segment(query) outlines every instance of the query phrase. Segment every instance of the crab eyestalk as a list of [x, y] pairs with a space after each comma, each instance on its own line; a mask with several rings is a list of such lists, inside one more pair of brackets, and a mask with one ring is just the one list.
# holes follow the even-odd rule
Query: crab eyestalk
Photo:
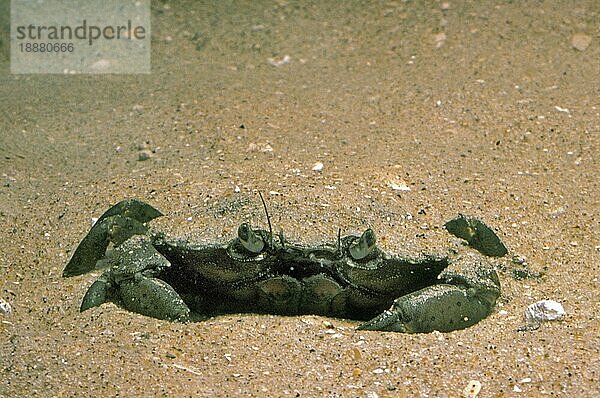
[[350, 245], [349, 250], [350, 254], [354, 260], [359, 260], [363, 259], [373, 252], [376, 247], [376, 238], [374, 232], [369, 227], [362, 235], [359, 239]]
[[238, 229], [238, 238], [240, 242], [244, 248], [251, 252], [256, 254], [261, 253], [265, 245], [264, 241], [261, 236], [253, 231], [251, 227], [246, 223], [242, 223]]

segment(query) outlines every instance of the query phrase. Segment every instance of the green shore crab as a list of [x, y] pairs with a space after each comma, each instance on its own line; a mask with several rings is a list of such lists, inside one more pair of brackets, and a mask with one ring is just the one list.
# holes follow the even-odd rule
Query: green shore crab
[[81, 311], [112, 301], [131, 311], [155, 318], [185, 322], [197, 320], [224, 313], [246, 312], [288, 315], [311, 314], [367, 321], [357, 329], [405, 332], [453, 331], [473, 325], [491, 313], [500, 294], [499, 279], [488, 257], [501, 257], [508, 252], [495, 233], [479, 220], [461, 215], [444, 225], [449, 232], [467, 241], [474, 250], [451, 250], [445, 255], [422, 255], [411, 259], [386, 253], [377, 247], [374, 232], [369, 228], [360, 236], [338, 236], [336, 244], [309, 247], [288, 242], [282, 235], [274, 236], [268, 216], [269, 230], [253, 228], [247, 223], [241, 224], [234, 239], [225, 244], [196, 243], [182, 238], [172, 238], [149, 228], [146, 223], [163, 214], [152, 206], [135, 199], [120, 201], [102, 215], [78, 246], [62, 274], [66, 277], [79, 275], [101, 267], [109, 267], [89, 288], [83, 299]]

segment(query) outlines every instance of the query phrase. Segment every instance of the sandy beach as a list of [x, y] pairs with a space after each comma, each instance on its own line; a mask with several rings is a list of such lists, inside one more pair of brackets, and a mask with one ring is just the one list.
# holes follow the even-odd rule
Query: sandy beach
[[[0, 397], [152, 396], [201, 397], [461, 397], [472, 380], [482, 384], [478, 397], [592, 397], [600, 395], [600, 305], [599, 294], [600, 224], [600, 5], [597, 1], [483, 2], [446, 1], [332, 2], [275, 1], [271, 2], [234, 2], [154, 1], [152, 5], [152, 74], [21, 75], [10, 73], [7, 0], [0, 5], [0, 228], [0, 296], [13, 310], [0, 316]], [[166, 214], [150, 224], [174, 236], [190, 234], [211, 243], [232, 239], [240, 222], [267, 227], [258, 191], [264, 194], [276, 233], [282, 230], [290, 241], [308, 244], [335, 241], [339, 227], [346, 235], [372, 228], [386, 252], [413, 254], [443, 250], [451, 239], [441, 226], [459, 212], [477, 217], [492, 227], [510, 250], [506, 260], [498, 260], [502, 294], [492, 315], [469, 329], [447, 333], [409, 334], [355, 331], [360, 322], [309, 315], [291, 317], [233, 313], [185, 325], [137, 315], [110, 303], [79, 313], [82, 296], [101, 272], [63, 279], [63, 268], [95, 218], [121, 199], [138, 197]], [[530, 331], [519, 331], [527, 305], [548, 298], [563, 304], [567, 317]], [[515, 279], [513, 267], [523, 267], [540, 277]]]

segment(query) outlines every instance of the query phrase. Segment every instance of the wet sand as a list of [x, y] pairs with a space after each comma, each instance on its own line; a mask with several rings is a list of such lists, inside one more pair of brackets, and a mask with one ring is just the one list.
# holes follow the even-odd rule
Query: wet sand
[[[365, 4], [275, 1], [252, 7], [246, 4], [199, 5], [194, 2], [154, 2], [152, 26], [152, 75], [10, 75], [6, 35], [0, 53], [0, 241], [0, 297], [12, 305], [12, 315], [0, 315], [0, 397], [51, 396], [346, 396], [351, 397], [460, 396], [471, 379], [482, 383], [480, 397], [521, 396], [597, 396], [600, 392], [600, 325], [598, 315], [600, 107], [600, 5], [596, 1], [515, 3], [405, 2]], [[346, 234], [373, 228], [385, 250], [406, 253], [442, 250], [449, 239], [439, 226], [459, 212], [479, 217], [495, 229], [514, 256], [523, 257], [539, 278], [516, 281], [509, 270], [499, 271], [503, 292], [493, 315], [469, 329], [450, 333], [406, 334], [354, 331], [359, 322], [313, 316], [285, 317], [233, 313], [197, 323], [177, 324], [136, 315], [109, 303], [82, 313], [78, 310], [83, 294], [100, 273], [62, 279], [62, 270], [93, 219], [122, 198], [136, 197], [156, 206], [167, 215], [151, 224], [174, 235], [198, 232], [199, 238], [211, 241], [230, 239], [241, 221], [266, 226], [258, 192], [264, 192], [276, 231], [284, 230], [289, 240], [308, 243], [334, 241], [339, 227]], [[520, 332], [525, 307], [546, 297], [564, 304], [566, 319], [542, 324], [538, 331]], [[593, 39], [583, 51], [572, 47], [577, 32]], [[394, 191], [389, 183], [405, 183], [411, 191]], [[318, 161], [324, 164], [321, 171], [311, 170]], [[151, 156], [140, 162], [140, 151]]]

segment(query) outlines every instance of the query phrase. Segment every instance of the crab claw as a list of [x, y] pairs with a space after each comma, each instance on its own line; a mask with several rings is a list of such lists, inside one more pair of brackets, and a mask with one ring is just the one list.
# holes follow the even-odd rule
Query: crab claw
[[83, 238], [63, 272], [64, 277], [80, 275], [90, 271], [95, 268], [96, 262], [103, 257], [110, 241], [117, 246], [133, 235], [147, 233], [148, 229], [143, 223], [162, 215], [158, 210], [138, 200], [131, 199], [122, 201], [112, 207], [103, 214], [94, 225], [87, 235]]
[[103, 274], [99, 279], [94, 282], [90, 287], [83, 298], [80, 310], [82, 312], [86, 310], [100, 305], [107, 301], [109, 295], [109, 291], [111, 286], [106, 277]]
[[400, 314], [393, 311], [394, 307], [393, 306], [390, 310], [386, 310], [382, 313], [376, 317], [369, 321], [358, 326], [356, 330], [384, 331], [393, 331], [402, 333], [407, 332], [407, 328], [401, 318]]
[[483, 254], [488, 256], [497, 257], [502, 257], [508, 253], [507, 248], [496, 234], [485, 224], [480, 220], [460, 214], [457, 217], [449, 221], [444, 225], [447, 230], [454, 235], [467, 241], [469, 245]]
[[144, 223], [163, 215], [159, 210], [148, 204], [136, 199], [126, 199], [128, 200], [123, 200], [109, 208], [98, 220], [99, 222], [106, 218], [116, 215], [121, 215], [135, 220], [141, 223]]
[[120, 244], [131, 236], [139, 234], [144, 234], [149, 230], [146, 226], [137, 220], [119, 215], [115, 215], [106, 218], [96, 223], [80, 243], [63, 272], [64, 277], [80, 275], [90, 271], [94, 269], [98, 261], [104, 257], [107, 247], [111, 241], [116, 245]]
[[[158, 252], [152, 244], [150, 237], [143, 235], [135, 235], [128, 239], [115, 249], [107, 259], [111, 266], [97, 281], [93, 283], [86, 293], [81, 306], [81, 311], [97, 306], [107, 301], [112, 301], [121, 305], [130, 311], [155, 318], [180, 321], [185, 322], [189, 320], [189, 309], [174, 288], [164, 281], [155, 277], [171, 265], [168, 260]], [[119, 216], [111, 216], [104, 220], [108, 221]]]
[[349, 247], [350, 254], [354, 260], [360, 260], [368, 256], [376, 247], [376, 238], [374, 232], [369, 227], [362, 235], [358, 240]]
[[124, 307], [133, 312], [156, 318], [184, 322], [189, 321], [190, 310], [175, 290], [170, 285], [159, 279], [137, 275], [130, 280], [122, 281], [117, 286], [113, 285], [103, 276], [93, 283], [85, 294], [80, 308], [81, 312], [118, 298]]
[[447, 332], [468, 327], [478, 322], [489, 314], [491, 308], [484, 302], [472, 298], [467, 290], [456, 286], [446, 285], [435, 285], [402, 297], [394, 301], [392, 307], [370, 321], [359, 326], [358, 330], [394, 331], [412, 333], [425, 333], [437, 330], [443, 332]]
[[134, 279], [125, 281], [120, 284], [119, 289], [120, 296], [123, 304], [128, 310], [144, 315], [160, 319], [184, 322], [189, 322], [190, 311], [177, 292], [168, 284], [160, 279], [147, 277], [138, 274]]

